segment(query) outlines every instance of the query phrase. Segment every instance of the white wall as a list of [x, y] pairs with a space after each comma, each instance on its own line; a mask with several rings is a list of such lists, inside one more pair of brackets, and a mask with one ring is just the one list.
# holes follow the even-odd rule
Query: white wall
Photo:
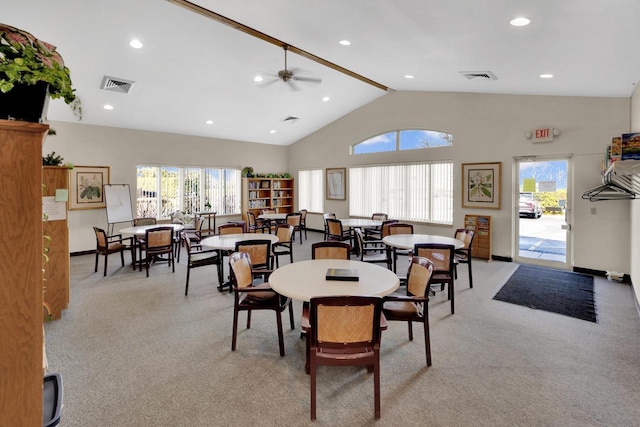
[[[630, 250], [631, 260], [631, 268], [630, 273], [636, 297], [636, 301], [640, 301], [640, 198], [631, 202], [631, 230], [630, 234], [631, 244]], [[637, 85], [631, 100], [631, 132], [640, 132], [640, 90]]]
[[[75, 165], [96, 166], [110, 166], [110, 184], [130, 184], [132, 196], [132, 205], [135, 210], [136, 166], [142, 164], [189, 166], [253, 167], [256, 173], [269, 172], [286, 172], [288, 162], [287, 147], [179, 135], [86, 125], [77, 123], [53, 122], [49, 125], [56, 130], [57, 135], [47, 137], [43, 147], [43, 155], [54, 151], [63, 157], [64, 161]], [[106, 209], [97, 210], [75, 210], [67, 212], [70, 238], [70, 253], [95, 249], [95, 237], [92, 226], [107, 228]], [[228, 218], [219, 218], [218, 223], [225, 222]], [[127, 225], [116, 225], [116, 230]]]
[[[454, 189], [461, 189], [461, 164], [471, 162], [502, 162], [503, 181], [502, 208], [498, 210], [462, 210], [459, 190], [454, 196], [454, 226], [444, 229], [440, 226], [418, 226], [417, 231], [453, 235], [453, 228], [461, 227], [466, 213], [480, 213], [492, 216], [493, 232], [493, 255], [515, 257], [512, 220], [516, 207], [512, 175], [514, 156], [574, 154], [573, 186], [574, 267], [630, 272], [629, 248], [630, 202], [599, 202], [595, 215], [590, 214], [593, 203], [581, 199], [581, 194], [587, 189], [600, 184], [601, 161], [611, 138], [629, 130], [630, 100], [621, 98], [560, 97], [428, 92], [393, 92], [341, 118], [290, 147], [290, 169], [295, 172], [305, 168], [347, 167], [360, 164], [405, 162], [446, 159], [454, 161]], [[454, 134], [454, 147], [354, 156], [349, 156], [349, 147], [374, 135], [401, 128], [423, 128], [446, 131]], [[557, 128], [561, 133], [554, 142], [533, 144], [525, 138], [525, 132], [542, 127]], [[325, 201], [325, 212], [334, 212], [339, 216], [348, 216], [348, 201]], [[309, 218], [310, 227], [321, 228], [321, 218], [314, 216]]]

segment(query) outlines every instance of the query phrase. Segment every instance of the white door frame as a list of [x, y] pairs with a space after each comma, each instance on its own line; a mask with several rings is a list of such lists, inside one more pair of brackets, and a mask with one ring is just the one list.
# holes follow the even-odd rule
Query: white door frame
[[[573, 240], [573, 235], [571, 231], [573, 201], [572, 200], [573, 174], [572, 170], [573, 166], [573, 155], [569, 154], [557, 154], [559, 155], [539, 156], [526, 156], [514, 157], [513, 172], [513, 208], [512, 212], [513, 224], [513, 248], [514, 260], [519, 263], [539, 265], [561, 269], [571, 270], [573, 267], [573, 258], [572, 254]], [[567, 161], [567, 192], [566, 207], [564, 215], [564, 222], [562, 226], [566, 233], [566, 239], [565, 243], [566, 255], [564, 261], [553, 260], [541, 258], [524, 257], [519, 255], [520, 231], [519, 201], [520, 185], [520, 163], [529, 162], [561, 161], [561, 160]]]

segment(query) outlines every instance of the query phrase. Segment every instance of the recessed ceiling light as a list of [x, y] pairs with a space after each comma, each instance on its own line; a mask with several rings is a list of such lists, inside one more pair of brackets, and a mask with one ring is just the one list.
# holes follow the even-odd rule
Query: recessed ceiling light
[[130, 44], [131, 47], [138, 49], [142, 48], [143, 46], [142, 42], [137, 39], [132, 39], [134, 40], [131, 40], [129, 44]]
[[545, 79], [550, 79], [554, 77], [554, 75], [549, 73], [542, 73], [544, 74], [540, 74], [539, 77]]
[[408, 75], [403, 76], [407, 79], [412, 79], [415, 77], [412, 75], [406, 74]]
[[324, 102], [328, 102], [330, 99], [330, 97], [326, 96], [322, 98], [323, 103]]
[[344, 46], [348, 46], [352, 44], [351, 43], [349, 40], [340, 40], [339, 43], [340, 44]]
[[263, 77], [259, 75], [258, 75], [254, 77], [254, 82], [261, 82], [263, 81]]
[[270, 132], [271, 134], [275, 134], [276, 132], [276, 130], [271, 130]]
[[511, 20], [510, 23], [513, 26], [519, 27], [528, 25], [529, 23], [530, 25], [531, 20], [525, 17], [518, 17]]
[[103, 108], [106, 110], [112, 110], [115, 108], [111, 105], [109, 104], [105, 104]]
[[207, 119], [206, 124], [210, 125], [214, 123], [212, 120], [208, 120]]

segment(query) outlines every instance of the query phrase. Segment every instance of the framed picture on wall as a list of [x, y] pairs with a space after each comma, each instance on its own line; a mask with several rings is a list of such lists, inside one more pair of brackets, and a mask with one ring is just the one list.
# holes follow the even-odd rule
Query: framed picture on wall
[[346, 200], [346, 168], [326, 168], [326, 200]]
[[106, 208], [103, 186], [109, 183], [110, 166], [75, 166], [69, 172], [70, 176], [69, 183], [70, 196], [68, 202], [69, 206], [69, 210], [94, 209]]
[[501, 208], [500, 200], [501, 196], [501, 163], [462, 163], [462, 208], [474, 208], [497, 209]]

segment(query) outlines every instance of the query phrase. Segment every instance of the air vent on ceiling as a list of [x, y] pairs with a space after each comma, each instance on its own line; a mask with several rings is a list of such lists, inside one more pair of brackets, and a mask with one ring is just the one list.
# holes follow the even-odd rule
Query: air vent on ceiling
[[464, 72], [459, 72], [465, 77], [470, 80], [476, 79], [487, 80], [497, 80], [497, 77], [490, 71], [462, 71]]
[[105, 90], [123, 93], [129, 93], [135, 83], [135, 82], [123, 79], [108, 76], [104, 76], [100, 88]]
[[293, 124], [299, 120], [299, 117], [292, 116], [288, 116], [282, 121], [284, 122]]

